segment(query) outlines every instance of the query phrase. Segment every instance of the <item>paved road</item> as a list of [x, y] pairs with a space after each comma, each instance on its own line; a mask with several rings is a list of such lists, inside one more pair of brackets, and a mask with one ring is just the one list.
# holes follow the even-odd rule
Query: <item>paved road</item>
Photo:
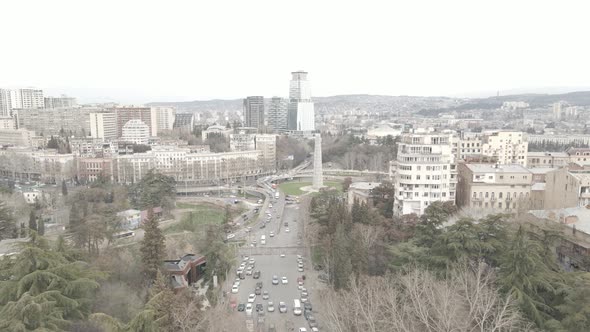
[[[305, 256], [305, 249], [299, 244], [303, 242], [300, 231], [301, 225], [298, 221], [299, 210], [297, 205], [285, 205], [283, 193], [273, 208], [281, 209], [284, 205], [284, 212], [281, 219], [277, 219], [273, 213], [272, 222], [263, 229], [253, 229], [249, 239], [249, 244], [256, 237], [259, 246], [241, 249], [237, 260], [241, 261], [243, 254], [255, 259], [255, 270], [261, 271], [261, 279], [254, 279], [250, 275], [240, 282], [238, 294], [229, 294], [230, 298], [236, 299], [237, 303], [247, 303], [248, 295], [254, 293], [256, 282], [263, 282], [263, 291], [269, 291], [269, 300], [263, 300], [261, 295], [256, 297], [255, 303], [263, 303], [266, 317], [264, 327], [261, 331], [266, 331], [270, 324], [274, 324], [278, 331], [296, 331], [300, 327], [305, 327], [309, 329], [307, 322], [303, 316], [295, 316], [293, 312], [293, 305], [294, 299], [300, 299], [300, 292], [297, 287], [297, 278], [305, 274], [307, 278], [305, 286], [308, 290], [310, 303], [314, 301], [314, 294], [310, 276], [313, 275], [309, 258]], [[297, 254], [303, 255], [305, 269], [303, 273], [297, 271]], [[272, 285], [272, 275], [276, 275], [280, 278], [287, 277], [288, 284]], [[286, 302], [288, 313], [279, 313], [278, 308], [279, 302]], [[268, 301], [272, 301], [275, 306], [275, 312], [267, 312]], [[260, 238], [262, 234], [266, 234], [266, 245], [260, 245]], [[231, 290], [232, 278], [225, 285], [225, 290]], [[270, 231], [274, 231], [276, 235], [269, 238]], [[252, 317], [256, 321], [257, 316], [255, 312]], [[285, 258], [280, 257], [280, 253], [285, 253]], [[284, 221], [288, 222], [288, 227], [284, 226]], [[231, 274], [235, 276], [235, 269]], [[244, 319], [246, 315], [244, 311]]]

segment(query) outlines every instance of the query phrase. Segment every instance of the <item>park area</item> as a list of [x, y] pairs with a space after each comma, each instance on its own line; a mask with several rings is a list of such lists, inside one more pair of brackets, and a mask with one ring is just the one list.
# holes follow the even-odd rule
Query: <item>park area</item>
[[[165, 228], [164, 233], [167, 234], [179, 233], [184, 231], [195, 232], [202, 228], [205, 225], [215, 224], [219, 225], [224, 222], [225, 214], [225, 207], [208, 202], [188, 203], [181, 202], [177, 203], [177, 207], [182, 213], [180, 221], [177, 223]], [[229, 204], [232, 220], [244, 212], [247, 208], [242, 204]]]
[[[284, 182], [279, 185], [280, 190], [284, 192], [285, 194], [290, 195], [298, 196], [307, 193], [300, 188], [308, 187], [313, 184], [310, 182], [304, 182], [293, 181], [289, 182]], [[342, 192], [342, 183], [340, 182], [328, 181], [330, 182], [324, 182], [324, 185]]]

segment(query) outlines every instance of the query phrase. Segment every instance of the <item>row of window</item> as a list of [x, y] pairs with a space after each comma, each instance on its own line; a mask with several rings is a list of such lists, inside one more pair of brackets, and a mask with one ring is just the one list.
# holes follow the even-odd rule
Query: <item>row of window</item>
[[[479, 198], [495, 198], [495, 192], [484, 192], [479, 192], [479, 195], [478, 194], [477, 192], [473, 192], [472, 198], [476, 198], [479, 196]], [[523, 192], [518, 193], [514, 192], [511, 197], [511, 192], [506, 192], [506, 196], [504, 196], [508, 199], [513, 198], [517, 198], [517, 197], [521, 199], [524, 197], [528, 197], [529, 193], [527, 191], [525, 195]], [[498, 198], [501, 199], [503, 198], [503, 192], [499, 192], [498, 194]]]
[[[472, 205], [472, 207], [496, 208], [495, 202], [473, 202]], [[498, 202], [497, 208], [501, 208], [505, 207], [506, 210], [510, 209], [510, 203], [506, 203], [504, 206], [502, 202]], [[516, 201], [512, 203], [512, 208], [515, 209], [516, 209], [517, 205]]]

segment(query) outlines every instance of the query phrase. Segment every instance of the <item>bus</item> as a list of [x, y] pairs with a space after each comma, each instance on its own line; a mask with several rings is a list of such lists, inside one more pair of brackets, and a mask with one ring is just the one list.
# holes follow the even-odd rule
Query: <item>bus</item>
[[265, 235], [261, 235], [260, 242], [261, 245], [265, 245], [266, 243], [266, 239]]
[[113, 237], [115, 239], [120, 239], [133, 237], [135, 236], [135, 232], [131, 231], [125, 231], [114, 234]]

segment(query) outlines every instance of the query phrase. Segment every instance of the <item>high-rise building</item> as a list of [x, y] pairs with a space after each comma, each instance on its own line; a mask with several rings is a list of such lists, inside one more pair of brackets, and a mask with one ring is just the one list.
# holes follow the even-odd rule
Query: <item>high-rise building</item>
[[292, 72], [292, 79], [290, 82], [289, 101], [288, 110], [288, 129], [298, 131], [315, 131], [315, 119], [314, 104], [311, 98], [311, 93], [310, 84], [307, 78], [307, 72], [301, 71]]
[[115, 112], [98, 112], [96, 113], [90, 113], [90, 132], [92, 138], [101, 138], [104, 140], [113, 140], [117, 139], [117, 120]]
[[553, 107], [553, 118], [556, 120], [561, 120], [562, 118], [562, 102], [557, 102], [552, 105]]
[[122, 129], [122, 140], [132, 143], [137, 144], [147, 145], [149, 140], [150, 135], [150, 131], [149, 126], [142, 121], [137, 119], [132, 119], [125, 124]]
[[396, 161], [391, 165], [396, 169], [393, 177], [396, 194], [394, 202], [393, 213], [398, 216], [415, 213], [420, 216], [430, 204], [436, 201], [447, 201], [454, 202], [455, 198], [457, 179], [457, 172], [453, 144], [454, 134], [428, 131], [403, 134], [398, 145], [398, 152]]
[[276, 172], [277, 166], [277, 156], [276, 145], [277, 139], [276, 135], [270, 134], [256, 134], [255, 137], [255, 149], [262, 152], [262, 168], [265, 173], [272, 173]]
[[264, 127], [264, 117], [265, 119], [264, 110], [264, 96], [249, 96], [243, 100], [243, 106], [245, 125], [247, 127], [252, 127], [260, 129]]
[[77, 103], [76, 98], [70, 97], [65, 96], [67, 95], [61, 95], [61, 97], [45, 97], [44, 100], [44, 107], [47, 108], [58, 108], [73, 107], [77, 106]]
[[17, 128], [24, 128], [35, 131], [38, 134], [44, 136], [57, 135], [61, 133], [65, 133], [69, 135], [86, 136], [90, 135], [90, 119], [89, 114], [92, 112], [97, 112], [97, 108], [83, 108], [78, 107], [74, 108], [37, 109], [16, 109], [12, 111], [17, 121]]
[[268, 110], [267, 115], [268, 128], [273, 131], [280, 131], [288, 129], [287, 123], [288, 115], [288, 102], [286, 99], [278, 97], [272, 97]]
[[140, 120], [149, 127], [149, 132], [151, 136], [157, 136], [157, 124], [152, 119], [152, 112], [150, 107], [143, 107], [128, 106], [124, 107], [117, 107], [108, 110], [115, 112], [117, 117], [117, 129], [118, 137], [121, 137], [123, 132], [123, 127], [128, 121], [136, 119], [136, 120]]
[[11, 114], [12, 107], [11, 98], [11, 91], [6, 89], [0, 89], [0, 116], [5, 117], [10, 116]]
[[43, 90], [39, 89], [31, 88], [25, 88], [19, 89], [11, 90], [11, 101], [12, 109], [33, 109], [44, 108], [44, 103]]
[[176, 110], [174, 107], [162, 106], [161, 106], [151, 108], [152, 112], [152, 124], [155, 120], [156, 131], [159, 133], [166, 130], [171, 130], [173, 129], [176, 116]]

